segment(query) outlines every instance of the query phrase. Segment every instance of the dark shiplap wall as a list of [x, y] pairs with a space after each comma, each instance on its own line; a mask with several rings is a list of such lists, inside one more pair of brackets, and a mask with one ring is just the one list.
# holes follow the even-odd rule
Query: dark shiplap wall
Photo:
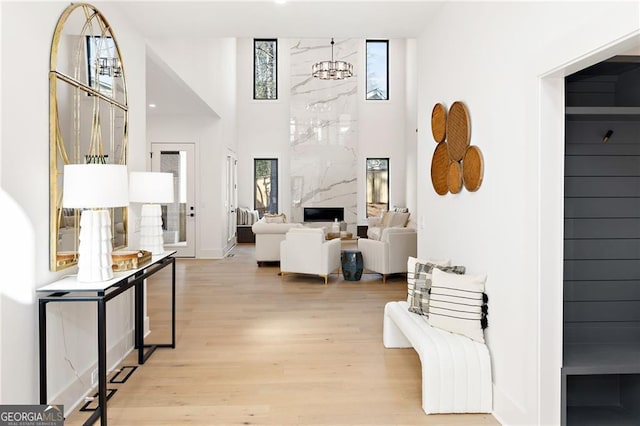
[[[618, 117], [592, 119], [569, 116], [566, 122], [564, 282], [564, 339], [566, 343], [590, 343], [640, 340], [640, 117], [626, 118], [620, 122]], [[602, 143], [603, 135], [610, 129], [615, 131], [608, 144]]]

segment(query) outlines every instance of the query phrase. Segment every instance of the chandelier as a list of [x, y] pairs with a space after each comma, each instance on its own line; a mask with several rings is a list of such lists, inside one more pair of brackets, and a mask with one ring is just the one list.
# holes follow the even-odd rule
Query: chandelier
[[340, 80], [348, 78], [353, 75], [353, 64], [343, 61], [334, 61], [333, 49], [335, 44], [333, 38], [331, 40], [331, 61], [323, 61], [316, 63], [312, 67], [312, 73], [313, 77], [325, 80]]
[[119, 58], [98, 57], [98, 71], [100, 75], [115, 77], [122, 77], [122, 67]]

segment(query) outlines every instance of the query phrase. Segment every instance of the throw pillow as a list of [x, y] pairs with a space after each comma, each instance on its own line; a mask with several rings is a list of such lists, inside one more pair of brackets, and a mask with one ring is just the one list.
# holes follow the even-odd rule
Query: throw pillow
[[396, 207], [394, 206], [391, 210], [391, 211], [399, 213], [408, 213], [409, 211], [408, 207]]
[[382, 218], [380, 226], [384, 228], [385, 227], [387, 227], [389, 222], [391, 221], [393, 216], [393, 212], [392, 212], [386, 211], [388, 212], [385, 212]]
[[392, 216], [387, 224], [387, 227], [406, 227], [407, 224], [409, 219], [410, 213], [406, 212], [407, 213], [392, 213]]
[[459, 275], [434, 269], [432, 275], [431, 293], [428, 312], [430, 325], [455, 333], [463, 335], [484, 344], [484, 336], [481, 323], [483, 316], [483, 298], [486, 279], [486, 275]]
[[436, 269], [457, 274], [464, 274], [466, 268], [463, 266], [443, 266], [427, 262], [426, 264], [416, 262], [414, 275], [415, 283], [413, 293], [413, 299], [409, 304], [409, 311], [422, 315], [428, 315], [429, 302], [432, 283], [432, 270]]
[[266, 224], [267, 223], [286, 223], [286, 215], [283, 213], [277, 214], [273, 214], [265, 213], [263, 217]]
[[413, 302], [416, 279], [415, 272], [417, 264], [425, 264], [430, 263], [435, 265], [444, 266], [449, 266], [450, 262], [449, 260], [424, 260], [409, 256], [407, 263], [407, 291], [408, 295], [407, 300], [408, 304], [411, 306]]

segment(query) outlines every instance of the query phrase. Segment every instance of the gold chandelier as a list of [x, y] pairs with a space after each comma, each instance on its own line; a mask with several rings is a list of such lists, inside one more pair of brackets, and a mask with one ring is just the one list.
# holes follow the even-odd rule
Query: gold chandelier
[[340, 80], [348, 78], [353, 75], [353, 64], [343, 61], [334, 61], [334, 55], [333, 51], [334, 47], [334, 40], [332, 37], [331, 42], [331, 61], [323, 61], [316, 63], [312, 66], [312, 73], [313, 77], [325, 80]]

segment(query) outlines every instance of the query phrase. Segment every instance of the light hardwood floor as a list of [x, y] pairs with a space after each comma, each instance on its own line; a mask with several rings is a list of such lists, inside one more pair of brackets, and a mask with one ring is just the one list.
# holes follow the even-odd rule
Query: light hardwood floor
[[[413, 349], [384, 349], [382, 342], [382, 313], [385, 302], [407, 298], [405, 277], [390, 277], [384, 286], [379, 275], [365, 274], [360, 282], [347, 282], [334, 273], [325, 287], [322, 278], [307, 276], [278, 276], [278, 266], [256, 267], [253, 245], [239, 245], [223, 260], [177, 260], [177, 349], [160, 349], [123, 384], [108, 386], [118, 389], [107, 405], [109, 425], [245, 425], [252, 424], [275, 425], [499, 425], [490, 414], [426, 416], [421, 407], [421, 376], [418, 356]], [[148, 301], [152, 332], [146, 342], [166, 340], [169, 315], [167, 301], [170, 278], [170, 267], [149, 282]], [[82, 424], [88, 416], [76, 410], [65, 422], [66, 426]], [[133, 353], [122, 365], [136, 365]]]

